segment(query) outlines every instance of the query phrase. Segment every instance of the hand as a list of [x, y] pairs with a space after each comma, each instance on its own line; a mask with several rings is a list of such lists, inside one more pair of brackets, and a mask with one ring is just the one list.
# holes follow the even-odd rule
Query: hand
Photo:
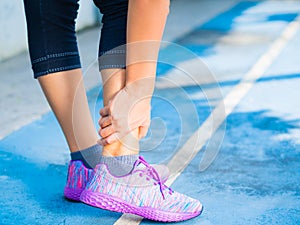
[[99, 121], [100, 128], [99, 131], [99, 135], [103, 138], [98, 141], [99, 144], [104, 145], [110, 144], [122, 138], [128, 134], [132, 131], [138, 128], [139, 130], [139, 138], [146, 136], [150, 123], [150, 114], [151, 108], [150, 103], [152, 95], [151, 86], [149, 89], [149, 82], [145, 89], [141, 89], [142, 85], [140, 84], [146, 84], [140, 82], [138, 86], [134, 85], [130, 85], [125, 87], [115, 95], [113, 99], [108, 103], [108, 105], [101, 109], [100, 112], [101, 117]]

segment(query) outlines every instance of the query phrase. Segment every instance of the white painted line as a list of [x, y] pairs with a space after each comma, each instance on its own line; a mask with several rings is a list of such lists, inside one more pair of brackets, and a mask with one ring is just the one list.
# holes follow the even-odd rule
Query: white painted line
[[[235, 86], [224, 99], [224, 103], [220, 103], [213, 111], [198, 130], [194, 133], [170, 161], [168, 166], [172, 172], [176, 168], [181, 168], [180, 171], [171, 174], [170, 178], [167, 182], [167, 185], [171, 185], [188, 165], [191, 161], [202, 148], [204, 145], [215, 132], [233, 110], [254, 85], [259, 78], [263, 76], [264, 73], [281, 52], [289, 41], [293, 38], [300, 25], [300, 17], [298, 17], [288, 25], [281, 34], [278, 39], [276, 39], [270, 47], [258, 60], [246, 74], [240, 82], [240, 83]], [[138, 225], [142, 221], [141, 217], [125, 214], [123, 214], [113, 225]], [[225, 104], [225, 115], [224, 112], [224, 106]], [[197, 152], [193, 150], [197, 148]], [[185, 159], [189, 158], [188, 161]]]

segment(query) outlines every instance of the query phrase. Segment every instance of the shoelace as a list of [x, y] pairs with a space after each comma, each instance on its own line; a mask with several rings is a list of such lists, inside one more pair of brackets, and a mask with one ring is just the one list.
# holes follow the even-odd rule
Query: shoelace
[[165, 199], [164, 190], [167, 189], [169, 190], [169, 194], [172, 194], [173, 192], [173, 190], [169, 187], [164, 184], [159, 175], [157, 171], [141, 156], [139, 156], [139, 157], [134, 164], [134, 168], [136, 168], [139, 164], [143, 164], [146, 168], [145, 170], [139, 170], [136, 172], [142, 172], [144, 173], [151, 178], [155, 180], [154, 186], [155, 185], [159, 184], [161, 194], [162, 194], [163, 199]]

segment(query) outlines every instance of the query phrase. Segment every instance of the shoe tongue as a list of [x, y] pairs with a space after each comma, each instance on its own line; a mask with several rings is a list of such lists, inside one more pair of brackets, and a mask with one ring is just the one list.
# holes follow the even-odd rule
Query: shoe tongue
[[138, 171], [138, 174], [140, 170], [140, 173], [144, 173], [143, 171], [145, 171], [145, 174], [147, 176], [150, 178], [155, 179], [153, 180], [157, 180], [157, 178], [153, 177], [153, 175], [150, 171], [149, 169], [151, 168], [142, 163], [140, 163], [140, 164], [136, 166], [134, 170]]
[[141, 163], [135, 167], [139, 170], [143, 170], [147, 168], [144, 164]]

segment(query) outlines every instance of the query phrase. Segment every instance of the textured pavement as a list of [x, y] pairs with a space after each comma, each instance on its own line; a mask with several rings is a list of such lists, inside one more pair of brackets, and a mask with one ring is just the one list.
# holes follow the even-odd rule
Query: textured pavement
[[[201, 127], [217, 105], [237, 87], [248, 72], [279, 38], [285, 43], [278, 56], [271, 60], [270, 65], [241, 100], [231, 114], [227, 116], [219, 129], [175, 181], [171, 188], [201, 200], [205, 209], [201, 216], [180, 224], [300, 224], [300, 106], [299, 102], [300, 68], [299, 60], [300, 44], [300, 29], [296, 27], [290, 39], [281, 35], [292, 23], [299, 24], [300, 1], [212, 1], [185, 1], [173, 0], [164, 39], [176, 44], [165, 44], [161, 49], [158, 70], [157, 87], [152, 104], [152, 112], [153, 122], [150, 135], [142, 143], [142, 154], [151, 162], [167, 163], [180, 150], [189, 137]], [[27, 52], [0, 65], [0, 119], [0, 224], [114, 224], [120, 218], [121, 214], [101, 210], [78, 203], [69, 202], [63, 198], [63, 188], [65, 183], [67, 164], [69, 157], [66, 144], [54, 116], [49, 110], [36, 81], [32, 81]], [[83, 62], [90, 106], [93, 117], [97, 122], [97, 111], [102, 104], [100, 82], [95, 61], [97, 51], [98, 27], [80, 33], [78, 37]], [[201, 162], [211, 151], [210, 147], [217, 151], [216, 157], [208, 168], [203, 169]], [[155, 224], [150, 221], [144, 220], [140, 224]], [[199, 63], [199, 56], [204, 63]], [[238, 97], [239, 92], [231, 98]], [[193, 75], [191, 79], [187, 72]]]

